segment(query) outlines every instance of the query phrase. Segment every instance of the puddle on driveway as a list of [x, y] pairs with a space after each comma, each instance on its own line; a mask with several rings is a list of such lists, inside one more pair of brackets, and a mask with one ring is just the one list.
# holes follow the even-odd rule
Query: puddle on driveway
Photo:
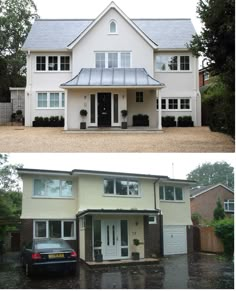
[[234, 289], [234, 266], [233, 262], [219, 259], [216, 255], [198, 254], [192, 254], [190, 255], [179, 255], [162, 258], [158, 264], [129, 266], [114, 266], [105, 268], [101, 267], [92, 269], [82, 264], [78, 269], [78, 274], [74, 276], [63, 274], [50, 274], [37, 276], [34, 278], [26, 278], [17, 256], [15, 260], [6, 260], [0, 264], [0, 288], [9, 289], [27, 288], [34, 289], [71, 289], [69, 288], [77, 289], [81, 288], [86, 289], [136, 289], [140, 288], [145, 289], [161, 288], [170, 289], [184, 289], [188, 288], [193, 289]]

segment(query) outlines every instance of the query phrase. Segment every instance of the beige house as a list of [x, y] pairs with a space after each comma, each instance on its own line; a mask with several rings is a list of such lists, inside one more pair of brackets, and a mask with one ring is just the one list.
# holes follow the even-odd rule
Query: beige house
[[[80, 122], [85, 122], [87, 128], [121, 127], [123, 121], [127, 122], [128, 127], [139, 126], [145, 126], [155, 129], [162, 130], [162, 116], [171, 115], [177, 119], [178, 116], [190, 115], [197, 126], [201, 125], [201, 102], [198, 85], [198, 61], [187, 48], [186, 44], [190, 41], [195, 31], [190, 19], [130, 19], [125, 14], [115, 3], [111, 3], [95, 20], [46, 20], [40, 19], [35, 21], [22, 49], [27, 53], [27, 83], [25, 99], [25, 126], [31, 126], [36, 116], [48, 117], [57, 115], [65, 118], [65, 130], [80, 130]], [[80, 116], [80, 110], [86, 110], [87, 116]], [[121, 115], [122, 110], [128, 111], [127, 118]]]
[[[123, 260], [132, 258], [132, 252], [139, 252], [140, 258], [156, 257], [163, 255], [187, 253], [192, 246], [188, 246], [188, 230], [191, 226], [190, 201], [189, 191], [193, 181], [171, 179], [166, 176], [143, 175], [139, 174], [92, 171], [82, 170], [73, 170], [68, 172], [31, 169], [17, 169], [23, 181], [22, 218], [22, 244], [29, 242], [32, 238], [59, 237], [67, 240], [78, 251], [80, 259], [89, 262], [96, 260], [98, 256], [102, 254], [103, 260]], [[141, 243], [136, 247], [133, 242], [134, 238]]]

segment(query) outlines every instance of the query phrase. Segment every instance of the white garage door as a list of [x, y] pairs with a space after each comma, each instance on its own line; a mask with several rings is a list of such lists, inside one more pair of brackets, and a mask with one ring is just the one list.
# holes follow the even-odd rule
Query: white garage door
[[163, 227], [164, 235], [164, 255], [180, 254], [184, 254], [187, 253], [187, 241], [186, 230], [186, 226], [165, 226]]

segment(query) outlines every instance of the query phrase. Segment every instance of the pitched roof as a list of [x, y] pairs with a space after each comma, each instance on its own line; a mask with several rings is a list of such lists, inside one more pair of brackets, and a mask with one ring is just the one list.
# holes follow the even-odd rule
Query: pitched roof
[[[23, 46], [22, 50], [55, 50], [53, 51], [67, 50], [69, 45], [75, 41], [93, 22], [95, 20], [89, 19], [66, 19], [68, 20], [62, 19], [37, 19], [34, 23]], [[186, 43], [189, 43], [195, 32], [191, 19], [131, 19], [131, 21], [137, 28], [142, 33], [156, 45], [157, 43], [158, 49], [186, 49]]]
[[146, 70], [142, 68], [83, 68], [74, 78], [60, 86], [64, 88], [69, 87], [92, 87], [90, 86], [99, 87], [120, 87], [118, 86], [127, 87], [164, 87], [164, 85], [147, 74]]
[[191, 189], [190, 192], [190, 197], [193, 198], [194, 198], [199, 195], [206, 193], [208, 191], [218, 187], [223, 187], [227, 190], [231, 192], [233, 193], [231, 194], [234, 194], [233, 190], [220, 183], [215, 185], [202, 186], [195, 188]]

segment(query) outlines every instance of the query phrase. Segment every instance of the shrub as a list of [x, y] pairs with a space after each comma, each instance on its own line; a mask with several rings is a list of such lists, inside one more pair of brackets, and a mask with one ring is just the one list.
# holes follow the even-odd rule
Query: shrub
[[194, 225], [199, 225], [202, 218], [200, 214], [196, 212], [192, 214], [191, 217], [192, 221]]
[[83, 116], [87, 116], [87, 110], [83, 109], [81, 110], [80, 111], [80, 115]]
[[226, 255], [233, 255], [234, 251], [234, 219], [232, 218], [226, 218], [221, 220], [215, 221], [213, 223], [214, 228], [215, 226], [215, 232], [216, 236], [220, 238], [222, 240], [224, 247], [224, 251]]
[[216, 204], [216, 208], [214, 209], [214, 213], [213, 213], [215, 221], [216, 220], [224, 219], [225, 216], [224, 209], [221, 202], [219, 198], [218, 199]]
[[128, 111], [126, 110], [121, 110], [121, 113], [122, 117], [126, 117], [128, 115]]
[[22, 110], [17, 110], [16, 113], [16, 115], [22, 115]]

